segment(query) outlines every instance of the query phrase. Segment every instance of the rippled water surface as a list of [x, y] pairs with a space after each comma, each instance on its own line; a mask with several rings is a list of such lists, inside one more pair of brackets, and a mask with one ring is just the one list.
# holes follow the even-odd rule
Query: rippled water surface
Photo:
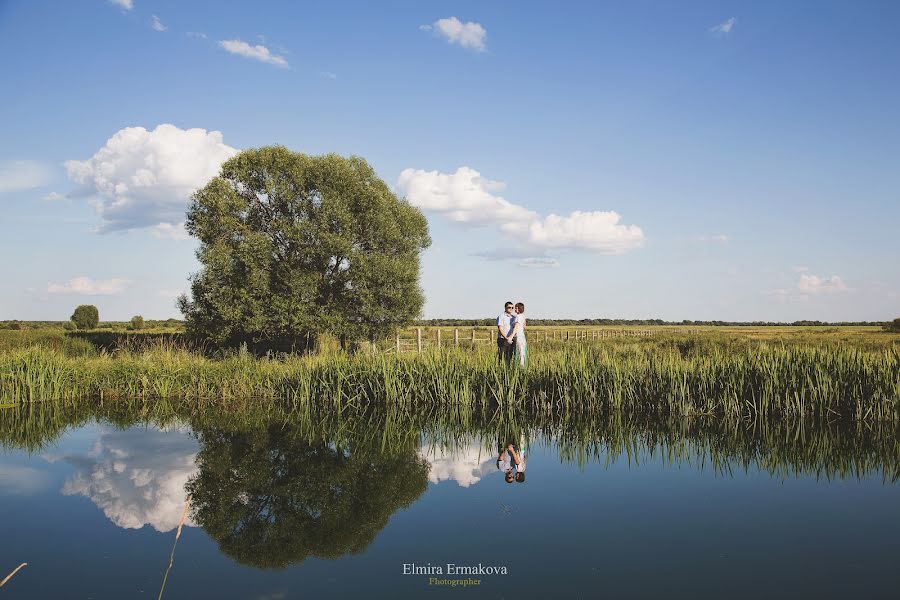
[[[426, 418], [400, 423], [388, 415], [367, 420], [262, 418], [240, 420], [227, 411], [202, 417], [174, 412], [161, 419], [138, 411], [126, 415], [68, 413], [35, 415], [7, 409], [0, 420], [0, 579], [22, 562], [28, 562], [0, 591], [11, 598], [157, 598], [160, 593], [189, 493], [192, 499], [162, 592], [164, 598], [471, 597], [500, 598], [587, 597], [625, 598], [900, 597], [900, 493], [896, 429], [886, 428], [733, 425], [592, 418], [586, 426], [561, 418]], [[524, 481], [508, 483], [497, 466], [498, 446], [512, 442], [527, 458]], [[502, 574], [447, 574], [448, 562], [460, 567], [496, 567]], [[448, 586], [469, 579], [468, 588]]]

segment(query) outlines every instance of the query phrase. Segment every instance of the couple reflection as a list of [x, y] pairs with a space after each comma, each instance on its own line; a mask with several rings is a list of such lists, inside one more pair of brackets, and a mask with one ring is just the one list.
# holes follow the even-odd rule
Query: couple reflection
[[512, 443], [506, 443], [505, 445], [501, 444], [498, 458], [497, 459], [497, 469], [504, 473], [505, 483], [511, 483], [515, 481], [518, 483], [524, 483], [527, 462], [522, 443], [518, 448]]

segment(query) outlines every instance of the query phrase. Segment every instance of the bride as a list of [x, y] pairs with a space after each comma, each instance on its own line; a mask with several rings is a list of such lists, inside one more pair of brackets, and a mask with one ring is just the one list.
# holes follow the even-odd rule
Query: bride
[[511, 337], [515, 338], [515, 357], [516, 363], [522, 367], [527, 366], [527, 344], [525, 332], [526, 323], [526, 319], [524, 315], [525, 311], [525, 304], [519, 301], [515, 306], [514, 329]]

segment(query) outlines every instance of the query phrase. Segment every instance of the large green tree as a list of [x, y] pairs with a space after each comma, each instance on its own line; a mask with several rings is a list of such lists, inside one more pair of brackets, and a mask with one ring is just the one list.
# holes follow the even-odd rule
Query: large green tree
[[204, 268], [192, 276], [192, 299], [183, 296], [179, 301], [188, 333], [218, 345], [233, 345], [244, 342], [258, 348], [277, 347], [325, 332], [338, 336], [343, 343], [387, 337], [419, 315], [425, 299], [419, 286], [419, 254], [430, 245], [427, 222], [421, 211], [396, 196], [361, 157], [311, 156], [276, 146], [244, 151], [223, 164], [220, 174], [193, 195], [186, 222], [187, 230], [201, 242], [197, 255]]
[[243, 564], [264, 568], [283, 568], [311, 556], [331, 559], [364, 551], [396, 510], [409, 506], [426, 490], [429, 465], [419, 456], [414, 445], [391, 454], [342, 448], [324, 441], [306, 442], [296, 427], [275, 424], [241, 431], [213, 427], [196, 430], [201, 448], [196, 460], [199, 470], [186, 486], [192, 495], [193, 518], [219, 545], [222, 551]]

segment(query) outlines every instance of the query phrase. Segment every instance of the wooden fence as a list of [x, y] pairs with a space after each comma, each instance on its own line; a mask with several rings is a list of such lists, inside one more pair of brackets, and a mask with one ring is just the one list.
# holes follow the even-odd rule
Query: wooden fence
[[[492, 345], [496, 343], [496, 327], [474, 327], [464, 329], [452, 328], [452, 338], [445, 329], [436, 328], [423, 334], [423, 328], [415, 328], [413, 339], [400, 334], [396, 336], [393, 347], [388, 350], [398, 353], [407, 352], [422, 352], [425, 347], [435, 347], [439, 349], [447, 347], [471, 347], [488, 344]], [[572, 342], [610, 338], [633, 337], [647, 337], [667, 333], [696, 333], [700, 330], [679, 328], [675, 329], [577, 329], [571, 330], [549, 329], [531, 329], [527, 335], [529, 343], [554, 341], [563, 342]]]

